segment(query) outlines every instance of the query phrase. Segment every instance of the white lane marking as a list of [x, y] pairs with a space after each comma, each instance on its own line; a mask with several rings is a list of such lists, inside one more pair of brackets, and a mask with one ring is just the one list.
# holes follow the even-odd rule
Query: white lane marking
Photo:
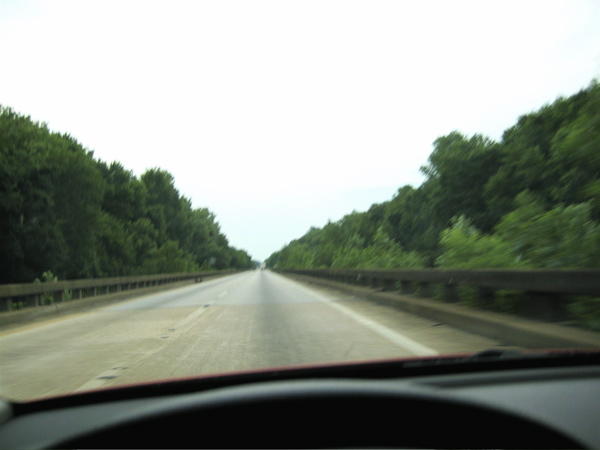
[[226, 290], [222, 292], [218, 295], [218, 298], [223, 298], [224, 296], [228, 294], [228, 290]]
[[355, 312], [348, 308], [332, 301], [325, 297], [300, 285], [296, 285], [301, 289], [313, 297], [353, 319], [362, 325], [365, 326], [395, 344], [418, 356], [432, 356], [439, 355], [439, 352], [412, 339], [398, 332]]
[[437, 351], [387, 327], [379, 323], [369, 319], [339, 304], [328, 301], [328, 305], [335, 308], [348, 316], [394, 343], [419, 356], [434, 356], [439, 354]]

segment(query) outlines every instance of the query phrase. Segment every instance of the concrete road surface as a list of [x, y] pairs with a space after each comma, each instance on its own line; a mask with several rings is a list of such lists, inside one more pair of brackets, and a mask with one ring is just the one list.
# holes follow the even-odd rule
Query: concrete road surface
[[268, 271], [251, 271], [122, 302], [117, 305], [32, 326], [0, 333], [0, 396], [14, 400], [21, 400], [151, 380], [282, 366], [351, 361], [477, 351], [496, 347], [503, 343], [463, 332], [457, 329], [331, 290], [310, 287]]

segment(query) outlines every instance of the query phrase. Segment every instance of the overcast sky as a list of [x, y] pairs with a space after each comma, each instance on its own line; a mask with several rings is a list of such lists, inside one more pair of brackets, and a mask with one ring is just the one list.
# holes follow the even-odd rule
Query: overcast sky
[[197, 1], [61, 0], [35, 1], [0, 0], [0, 103], [75, 138], [104, 162], [118, 161], [139, 176], [148, 168], [159, 167], [173, 174], [178, 190], [197, 207], [208, 207], [215, 215], [231, 244], [262, 260], [306, 231], [391, 198], [401, 185], [422, 183], [419, 167], [426, 163], [435, 139], [456, 129], [468, 135], [480, 132], [496, 140], [519, 116], [587, 86], [600, 75], [600, 1], [534, 1], [355, 1], [349, 0]]

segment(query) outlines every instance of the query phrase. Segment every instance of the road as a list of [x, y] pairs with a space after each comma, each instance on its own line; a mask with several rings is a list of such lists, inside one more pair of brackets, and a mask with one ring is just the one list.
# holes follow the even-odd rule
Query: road
[[422, 318], [327, 289], [310, 287], [269, 271], [250, 271], [122, 302], [112, 306], [23, 328], [0, 333], [0, 396], [17, 401], [151, 380], [283, 366], [378, 359], [477, 351], [497, 347], [501, 343]]

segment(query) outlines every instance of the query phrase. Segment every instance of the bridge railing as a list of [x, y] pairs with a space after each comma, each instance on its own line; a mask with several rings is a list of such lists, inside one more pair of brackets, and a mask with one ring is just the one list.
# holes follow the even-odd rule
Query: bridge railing
[[228, 271], [163, 274], [76, 280], [52, 282], [13, 284], [0, 285], [0, 312], [5, 312], [44, 305], [53, 303], [131, 291], [146, 288], [187, 281], [201, 282], [204, 277], [211, 276], [232, 274], [240, 271], [230, 270]]
[[485, 309], [491, 308], [498, 291], [519, 291], [523, 298], [523, 314], [530, 317], [546, 320], [568, 320], [568, 304], [574, 296], [600, 296], [600, 269], [580, 270], [503, 270], [499, 269], [477, 270], [443, 269], [388, 270], [302, 269], [280, 271], [376, 288], [382, 291], [397, 291], [403, 294], [425, 297], [439, 297], [446, 302], [460, 302], [460, 286], [469, 286], [474, 288], [478, 307]]

